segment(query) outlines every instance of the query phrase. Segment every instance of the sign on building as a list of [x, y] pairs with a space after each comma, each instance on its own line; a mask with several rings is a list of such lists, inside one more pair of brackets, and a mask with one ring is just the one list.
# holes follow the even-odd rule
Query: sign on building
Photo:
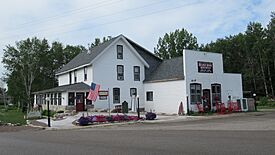
[[108, 91], [104, 90], [98, 92], [99, 98], [99, 100], [107, 100], [108, 95]]
[[213, 63], [212, 62], [208, 62], [198, 61], [198, 72], [201, 73], [213, 73]]

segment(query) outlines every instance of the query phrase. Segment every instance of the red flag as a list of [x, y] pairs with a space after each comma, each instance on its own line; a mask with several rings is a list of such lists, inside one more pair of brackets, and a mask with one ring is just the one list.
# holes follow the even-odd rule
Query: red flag
[[96, 101], [98, 94], [99, 88], [100, 90], [100, 85], [93, 83], [91, 83], [91, 87], [87, 98], [89, 100]]

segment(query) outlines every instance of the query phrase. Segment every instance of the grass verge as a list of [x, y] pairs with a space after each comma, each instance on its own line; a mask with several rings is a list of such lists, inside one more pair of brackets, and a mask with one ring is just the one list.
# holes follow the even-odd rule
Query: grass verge
[[20, 125], [24, 125], [26, 124], [26, 120], [24, 119], [24, 115], [21, 111], [17, 111], [17, 109], [10, 108], [6, 109], [2, 106], [0, 106], [0, 121], [6, 123], [10, 123], [14, 124], [19, 123]]

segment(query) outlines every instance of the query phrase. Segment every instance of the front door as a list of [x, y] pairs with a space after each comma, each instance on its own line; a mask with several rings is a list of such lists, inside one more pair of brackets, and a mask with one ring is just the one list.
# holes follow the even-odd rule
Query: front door
[[211, 109], [211, 105], [210, 100], [211, 102], [210, 97], [210, 89], [203, 89], [203, 106], [205, 111], [210, 111]]
[[83, 111], [84, 111], [84, 93], [76, 93], [76, 112]]

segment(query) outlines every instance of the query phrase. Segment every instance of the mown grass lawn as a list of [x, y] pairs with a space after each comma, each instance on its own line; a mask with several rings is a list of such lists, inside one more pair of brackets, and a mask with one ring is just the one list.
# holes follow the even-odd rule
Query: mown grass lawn
[[6, 123], [11, 123], [13, 124], [20, 123], [20, 125], [24, 125], [26, 124], [26, 120], [24, 118], [24, 114], [20, 111], [19, 111], [16, 109], [12, 108], [8, 108], [8, 110], [4, 110], [6, 109], [2, 106], [0, 106], [0, 121]]

